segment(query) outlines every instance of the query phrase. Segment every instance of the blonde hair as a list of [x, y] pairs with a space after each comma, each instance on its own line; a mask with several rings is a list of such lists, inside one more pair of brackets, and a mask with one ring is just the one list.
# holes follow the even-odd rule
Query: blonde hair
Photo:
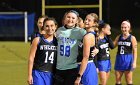
[[93, 27], [95, 32], [96, 32], [96, 35], [95, 42], [96, 40], [95, 45], [97, 45], [99, 33], [99, 27], [98, 29], [99, 25], [99, 18], [97, 14], [95, 13], [89, 13], [91, 14], [87, 14], [93, 17], [94, 19], [93, 20], [95, 24]]
[[79, 23], [84, 20], [80, 17], [78, 19], [78, 23]]
[[93, 18], [95, 25], [92, 27], [94, 27], [94, 31], [98, 34], [99, 29], [98, 28], [99, 26], [98, 21], [99, 23], [99, 18], [97, 14], [95, 13], [89, 13], [91, 14], [87, 14], [93, 17], [94, 19]]
[[76, 26], [81, 27], [79, 28], [84, 28], [84, 21], [80, 16], [78, 19], [78, 22]]
[[128, 20], [124, 20], [123, 22], [122, 20], [121, 27], [124, 23], [125, 24], [130, 28], [129, 32], [132, 32], [131, 25], [130, 21]]
[[99, 23], [99, 18], [97, 14], [95, 13], [89, 13], [91, 14], [87, 14], [93, 17], [94, 19], [94, 23], [95, 23], [94, 27], [98, 27], [99, 26], [98, 21]]

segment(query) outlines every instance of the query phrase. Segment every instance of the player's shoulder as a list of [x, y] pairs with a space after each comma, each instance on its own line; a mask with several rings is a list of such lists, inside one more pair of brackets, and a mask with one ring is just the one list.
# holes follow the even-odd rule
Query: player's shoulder
[[65, 30], [66, 29], [65, 26], [62, 26], [57, 29], [58, 30]]
[[133, 35], [131, 35], [131, 41], [137, 41], [135, 36]]
[[40, 37], [35, 37], [32, 42], [33, 45], [37, 45], [39, 43], [40, 39]]
[[117, 35], [116, 40], [119, 40], [122, 36], [122, 34], [118, 34], [120, 35]]
[[33, 41], [37, 42], [38, 40], [39, 42], [40, 37], [35, 37]]
[[91, 33], [87, 33], [86, 35], [85, 33], [84, 39], [89, 39], [90, 41], [90, 39], [95, 37], [95, 35]]
[[77, 28], [80, 33], [85, 35], [87, 33], [85, 29], [81, 28]]
[[137, 38], [135, 36], [131, 34], [131, 38]]

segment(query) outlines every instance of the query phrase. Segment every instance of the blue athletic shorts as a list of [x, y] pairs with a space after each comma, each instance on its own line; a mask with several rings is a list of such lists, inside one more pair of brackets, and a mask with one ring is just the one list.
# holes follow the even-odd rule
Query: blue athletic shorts
[[33, 70], [32, 74], [33, 78], [33, 85], [53, 85], [53, 74], [50, 72], [45, 72], [37, 70]]
[[97, 61], [97, 64], [99, 71], [103, 71], [108, 72], [111, 70], [111, 65], [110, 58], [109, 60], [105, 60]]
[[[98, 85], [98, 76], [95, 64], [93, 62], [89, 62], [87, 65], [87, 67], [83, 75], [82, 74], [81, 83], [83, 85]], [[80, 65], [80, 63], [78, 66], [79, 69]]]
[[120, 71], [128, 71], [133, 70], [132, 66], [133, 60], [133, 55], [131, 54], [127, 54], [119, 55], [119, 53], [116, 57], [116, 59], [114, 69]]

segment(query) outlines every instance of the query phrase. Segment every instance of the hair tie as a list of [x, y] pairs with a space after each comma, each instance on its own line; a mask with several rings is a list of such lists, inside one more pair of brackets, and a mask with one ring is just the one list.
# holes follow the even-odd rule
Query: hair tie
[[98, 24], [99, 22], [99, 26], [100, 25], [104, 24], [104, 21], [103, 20], [99, 20]]

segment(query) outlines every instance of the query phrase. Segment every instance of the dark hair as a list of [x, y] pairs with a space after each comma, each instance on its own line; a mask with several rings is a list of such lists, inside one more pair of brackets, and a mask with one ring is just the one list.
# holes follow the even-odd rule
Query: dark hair
[[56, 19], [52, 17], [48, 17], [44, 19], [42, 29], [44, 28], [45, 22], [50, 20], [54, 22], [57, 27], [58, 25], [58, 24], [56, 20], [54, 20]]
[[44, 18], [48, 18], [48, 16], [47, 15], [43, 15], [41, 16], [37, 19]]
[[38, 16], [37, 23], [39, 19], [44, 18], [44, 19], [49, 17], [47, 15], [43, 15], [39, 17]]
[[98, 25], [99, 23], [99, 28], [105, 27], [104, 26], [104, 21], [103, 20], [99, 20]]
[[[44, 19], [49, 17], [47, 15], [43, 15], [39, 17], [38, 18], [37, 22], [38, 24], [38, 20], [42, 18], [44, 18]], [[43, 29], [44, 28], [39, 29], [42, 31]]]
[[106, 23], [102, 20], [100, 20], [99, 23], [99, 27], [98, 27], [101, 31], [101, 29], [106, 27], [106, 26], [110, 24]]

